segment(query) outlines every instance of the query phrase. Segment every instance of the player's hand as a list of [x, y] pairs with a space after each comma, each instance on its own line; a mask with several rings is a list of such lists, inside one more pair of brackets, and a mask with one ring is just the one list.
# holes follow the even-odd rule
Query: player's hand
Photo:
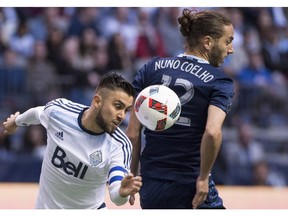
[[127, 196], [137, 194], [135, 193], [139, 192], [140, 188], [142, 185], [142, 180], [141, 176], [135, 176], [131, 173], [129, 173], [122, 179], [121, 184], [120, 191], [119, 189], [120, 196], [127, 197]]
[[4, 128], [4, 133], [5, 135], [9, 135], [15, 133], [18, 127], [19, 126], [17, 126], [15, 121], [16, 117], [20, 115], [20, 113], [18, 110], [15, 114], [11, 114], [10, 117], [8, 117], [6, 121], [3, 122]]
[[208, 177], [204, 179], [200, 179], [198, 176], [196, 184], [196, 193], [194, 198], [193, 199], [192, 203], [193, 209], [195, 209], [204, 202], [207, 196], [209, 188], [208, 183], [209, 185], [209, 177]]

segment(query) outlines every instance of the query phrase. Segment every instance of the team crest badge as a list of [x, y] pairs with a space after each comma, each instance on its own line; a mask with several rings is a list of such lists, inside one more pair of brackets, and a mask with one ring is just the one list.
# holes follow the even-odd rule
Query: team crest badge
[[92, 167], [96, 166], [100, 163], [102, 162], [102, 152], [100, 151], [96, 151], [90, 155], [90, 163]]

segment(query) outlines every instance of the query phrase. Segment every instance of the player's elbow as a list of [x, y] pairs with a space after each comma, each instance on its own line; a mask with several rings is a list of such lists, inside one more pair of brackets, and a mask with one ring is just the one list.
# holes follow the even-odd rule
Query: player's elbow
[[138, 144], [141, 139], [141, 130], [138, 130], [134, 128], [128, 128], [125, 133], [126, 133], [127, 136], [130, 140], [133, 146]]
[[218, 140], [222, 138], [222, 133], [221, 129], [213, 128], [206, 128], [205, 133], [206, 137], [207, 137], [212, 140]]

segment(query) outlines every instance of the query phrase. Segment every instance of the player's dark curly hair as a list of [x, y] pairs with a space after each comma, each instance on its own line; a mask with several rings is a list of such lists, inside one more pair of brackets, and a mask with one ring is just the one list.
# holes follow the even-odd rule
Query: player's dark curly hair
[[209, 36], [214, 39], [218, 39], [223, 36], [224, 30], [224, 26], [232, 25], [231, 19], [225, 15], [217, 11], [213, 10], [207, 10], [198, 12], [194, 10], [183, 9], [182, 14], [178, 19], [178, 23], [180, 24], [180, 31], [186, 39], [186, 48], [192, 48], [196, 46], [196, 45], [200, 43], [200, 39], [205, 36]]
[[124, 78], [119, 74], [115, 72], [110, 72], [105, 74], [104, 74], [98, 85], [97, 90], [103, 88], [107, 88], [113, 90], [121, 89], [129, 95], [135, 97], [135, 91], [131, 83]]

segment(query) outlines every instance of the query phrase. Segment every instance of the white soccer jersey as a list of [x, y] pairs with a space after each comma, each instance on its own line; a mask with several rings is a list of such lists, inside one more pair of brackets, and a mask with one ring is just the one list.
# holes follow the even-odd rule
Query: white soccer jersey
[[52, 209], [59, 208], [76, 208], [78, 209], [99, 208], [105, 199], [106, 182], [108, 182], [110, 195], [111, 200], [117, 205], [121, 205], [127, 202], [128, 198], [120, 197], [119, 193], [120, 181], [129, 170], [130, 166], [131, 154], [132, 147], [131, 143], [123, 131], [119, 128], [111, 135], [106, 133], [96, 134], [90, 131], [85, 130], [81, 123], [81, 119], [84, 110], [89, 107], [62, 98], [51, 101], [45, 106], [33, 108], [18, 116], [15, 123], [20, 126], [40, 123], [47, 129], [47, 147], [43, 161], [39, 187], [39, 191], [36, 204], [36, 208], [48, 208]]

